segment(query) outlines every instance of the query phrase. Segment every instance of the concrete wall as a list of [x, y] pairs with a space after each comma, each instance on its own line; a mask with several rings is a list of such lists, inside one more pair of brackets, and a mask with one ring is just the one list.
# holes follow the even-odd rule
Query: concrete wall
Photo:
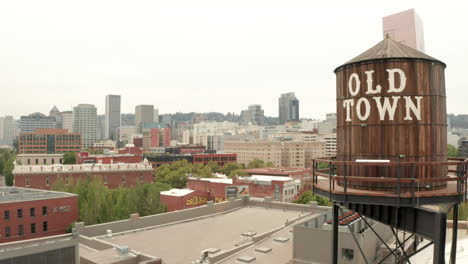
[[[331, 214], [322, 214], [312, 221], [308, 221], [309, 225], [308, 228], [302, 224], [294, 226], [293, 231], [293, 258], [299, 263], [330, 263], [331, 259], [331, 250], [332, 234], [331, 230], [320, 228], [319, 224], [331, 219]], [[361, 254], [360, 251], [347, 227], [340, 227], [338, 246], [338, 263], [347, 264], [359, 264], [366, 263]], [[376, 235], [369, 228], [362, 233], [354, 233], [370, 264], [373, 262], [377, 255], [378, 249], [381, 244]], [[372, 226], [384, 240], [388, 240], [392, 235], [391, 231], [389, 227], [379, 223], [377, 223]], [[354, 250], [354, 261], [343, 261], [343, 249], [345, 248]]]
[[84, 229], [80, 233], [85, 236], [92, 237], [105, 235], [108, 229], [112, 230], [112, 233], [117, 233], [166, 224], [170, 224], [195, 218], [207, 216], [217, 213], [222, 213], [231, 210], [239, 208], [246, 204], [243, 198], [238, 200], [214, 204], [210, 203], [208, 205], [199, 207], [193, 208], [172, 212], [148, 216], [138, 218], [131, 220], [125, 220], [89, 226], [84, 227]]

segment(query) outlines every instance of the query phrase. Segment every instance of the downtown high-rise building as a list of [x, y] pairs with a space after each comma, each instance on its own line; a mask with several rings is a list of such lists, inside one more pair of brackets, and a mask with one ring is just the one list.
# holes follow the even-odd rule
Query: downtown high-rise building
[[6, 116], [4, 117], [0, 117], [0, 145], [6, 145], [13, 146], [13, 144], [15, 136], [15, 121], [12, 116]]
[[32, 133], [36, 132], [37, 129], [54, 129], [55, 127], [55, 117], [49, 116], [47, 116], [41, 113], [37, 112], [31, 114], [27, 116], [21, 116], [19, 120], [19, 126], [20, 132], [28, 133]]
[[143, 123], [148, 122], [154, 122], [154, 106], [152, 105], [137, 105], [135, 108], [135, 125], [137, 128], [138, 133], [142, 134], [142, 127]]
[[97, 135], [98, 137], [97, 109], [94, 105], [88, 104], [80, 104], [73, 108], [73, 133], [81, 133], [82, 144], [82, 148], [84, 149], [92, 147], [93, 143], [98, 142]]
[[71, 111], [63, 111], [62, 113], [61, 111], [59, 116], [61, 120], [61, 129], [66, 129], [70, 132], [69, 133], [73, 132], [73, 112]]
[[390, 15], [382, 18], [383, 30], [384, 38], [388, 37], [405, 45], [422, 52], [425, 52], [424, 38], [423, 25], [422, 21], [413, 8], [405, 11]]
[[281, 95], [279, 99], [279, 122], [281, 125], [287, 122], [292, 121], [299, 121], [299, 100], [295, 97], [295, 93], [292, 92], [290, 93], [281, 94]]
[[117, 128], [121, 126], [121, 95], [107, 95], [105, 103], [105, 115], [104, 138], [106, 139], [117, 140]]
[[241, 112], [241, 123], [247, 124], [251, 123], [253, 125], [263, 125], [264, 123], [264, 110], [262, 110], [261, 105], [257, 104], [251, 104], [253, 105], [249, 105], [248, 109]]
[[159, 109], [155, 108], [154, 111], [153, 122], [157, 122], [155, 123], [159, 122]]

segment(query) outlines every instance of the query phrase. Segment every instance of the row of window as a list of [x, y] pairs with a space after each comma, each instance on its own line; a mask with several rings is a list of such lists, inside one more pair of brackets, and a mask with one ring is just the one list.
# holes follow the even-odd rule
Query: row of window
[[[25, 183], [26, 187], [29, 187], [30, 185], [30, 176], [26, 176], [25, 179]], [[67, 175], [65, 178], [65, 184], [67, 184], [67, 186], [70, 182], [70, 175]], [[50, 184], [50, 176], [48, 175], [46, 175], [46, 185], [49, 186]], [[143, 183], [144, 181], [144, 175], [142, 174], [140, 174], [140, 182]], [[108, 184], [108, 176], [104, 176], [104, 184]], [[125, 184], [126, 182], [126, 177], [124, 174], [122, 177], [122, 183]], [[17, 210], [21, 210], [23, 209], [19, 209]], [[32, 209], [34, 209], [33, 207]]]
[[[31, 165], [31, 159], [27, 159], [27, 165]], [[39, 159], [35, 159], [35, 164], [38, 165], [39, 163]], [[43, 163], [41, 164], [47, 164], [47, 159], [43, 159]], [[55, 159], [51, 159], [51, 164], [55, 164]], [[59, 163], [62, 163], [63, 161], [63, 159], [59, 159]]]
[[[10, 220], [11, 216], [10, 214], [10, 210], [5, 210], [3, 214], [3, 219], [6, 220]], [[30, 217], [35, 217], [36, 215], [36, 208], [30, 208], [29, 213], [30, 211]], [[17, 209], [17, 218], [23, 218], [23, 209]], [[43, 206], [42, 209], [42, 216], [46, 216], [47, 214], [47, 206]]]
[[[19, 236], [23, 236], [25, 232], [24, 227], [24, 225], [18, 225], [17, 235]], [[5, 238], [10, 238], [11, 236], [11, 228], [10, 226], [6, 226], [5, 229]], [[31, 223], [30, 226], [30, 232], [31, 234], [35, 234], [37, 232], [36, 223]], [[43, 232], [47, 232], [48, 230], [48, 223], [49, 222], [46, 221], [42, 222], [42, 230]]]

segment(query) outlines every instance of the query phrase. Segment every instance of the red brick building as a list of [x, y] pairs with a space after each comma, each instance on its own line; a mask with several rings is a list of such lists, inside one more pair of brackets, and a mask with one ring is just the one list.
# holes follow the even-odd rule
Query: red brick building
[[81, 150], [81, 134], [77, 133], [68, 133], [68, 129], [37, 129], [35, 133], [20, 133], [18, 144], [20, 154], [29, 154], [46, 153], [50, 154], [57, 153], [73, 152], [77, 152]]
[[211, 161], [218, 163], [219, 166], [223, 166], [225, 164], [229, 162], [237, 162], [237, 154], [234, 153], [230, 154], [199, 154], [193, 155], [193, 164], [200, 163], [206, 164], [205, 165]]
[[206, 147], [202, 145], [178, 145], [180, 146], [169, 147], [171, 148], [166, 148], [166, 152], [174, 154], [202, 154], [206, 152]]
[[160, 202], [166, 206], [168, 212], [196, 207], [201, 206], [207, 204], [209, 197], [209, 193], [207, 192], [198, 191], [186, 189], [172, 189], [168, 191], [164, 191], [160, 192]]
[[143, 160], [141, 155], [127, 154], [120, 154], [98, 155], [91, 155], [87, 152], [81, 152], [77, 154], [76, 163], [78, 164], [93, 163], [98, 164], [102, 164], [133, 163], [139, 163]]
[[78, 221], [78, 196], [74, 194], [13, 187], [0, 187], [0, 224], [0, 243], [57, 235], [64, 234], [73, 222]]
[[143, 148], [146, 149], [161, 147], [170, 147], [171, 137], [171, 129], [169, 128], [153, 128], [149, 129], [144, 129], [143, 132]]
[[56, 165], [36, 166], [16, 165], [13, 171], [14, 177], [14, 186], [50, 190], [55, 183], [61, 179], [64, 184], [72, 184], [77, 181], [86, 179], [87, 176], [95, 177], [99, 177], [103, 184], [112, 189], [120, 187], [130, 187], [140, 183], [153, 183], [153, 170], [150, 164], [146, 163], [137, 163], [133, 164], [92, 164], [70, 165]]
[[209, 193], [209, 199], [216, 202], [223, 201], [232, 197], [238, 197], [242, 195], [247, 194], [253, 197], [261, 197], [259, 198], [271, 197], [273, 200], [285, 202], [290, 202], [294, 201], [298, 194], [300, 189], [300, 180], [288, 177], [256, 175], [251, 177], [242, 177], [230, 179], [210, 178], [189, 178], [187, 182], [187, 188], [193, 190], [201, 191]]
[[312, 173], [312, 169], [310, 168], [299, 168], [279, 167], [266, 167], [262, 168], [258, 168], [248, 169], [245, 170], [250, 176], [255, 175], [265, 175], [274, 176], [291, 177], [297, 179], [301, 179], [305, 177], [311, 177]]
[[154, 169], [164, 164], [171, 164], [178, 161], [182, 160], [186, 160], [190, 163], [199, 163], [206, 164], [211, 161], [216, 162], [221, 166], [229, 162], [237, 162], [237, 154], [202, 154], [190, 155], [174, 154], [170, 155], [164, 154], [157, 154], [145, 153], [143, 155], [143, 159], [147, 159]]
[[118, 150], [118, 154], [129, 154], [138, 155], [142, 156], [143, 152], [143, 149], [141, 147], [133, 146], [127, 146], [123, 148]]
[[143, 138], [141, 137], [134, 137], [133, 139], [133, 143], [135, 147], [139, 147], [142, 148], [143, 146]]

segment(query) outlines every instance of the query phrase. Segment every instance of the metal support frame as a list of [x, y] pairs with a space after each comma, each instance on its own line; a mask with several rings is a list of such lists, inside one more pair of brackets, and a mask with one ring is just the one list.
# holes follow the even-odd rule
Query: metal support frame
[[434, 217], [436, 218], [435, 223], [439, 223], [434, 226], [434, 234], [433, 243], [434, 241], [433, 262], [435, 264], [444, 264], [445, 262], [445, 254], [446, 232], [446, 222], [447, 218], [446, 214], [442, 213], [437, 213]]
[[452, 241], [450, 257], [450, 264], [456, 264], [456, 259], [457, 241], [458, 221], [458, 204], [454, 204], [453, 211], [453, 217], [452, 236]]
[[333, 203], [333, 207], [332, 218], [333, 218], [332, 223], [333, 227], [332, 228], [332, 253], [331, 251], [332, 259], [332, 264], [338, 264], [338, 232], [339, 234], [338, 227], [338, 210], [339, 206], [335, 203]]
[[[355, 240], [356, 245], [358, 248], [360, 252], [362, 257], [366, 264], [369, 264], [369, 262], [368, 262], [364, 253], [357, 239], [354, 234], [353, 230], [350, 227], [348, 222], [347, 227], [349, 230], [351, 235], [352, 235], [354, 242]], [[344, 215], [343, 211], [339, 206], [339, 209], [342, 215]]]

